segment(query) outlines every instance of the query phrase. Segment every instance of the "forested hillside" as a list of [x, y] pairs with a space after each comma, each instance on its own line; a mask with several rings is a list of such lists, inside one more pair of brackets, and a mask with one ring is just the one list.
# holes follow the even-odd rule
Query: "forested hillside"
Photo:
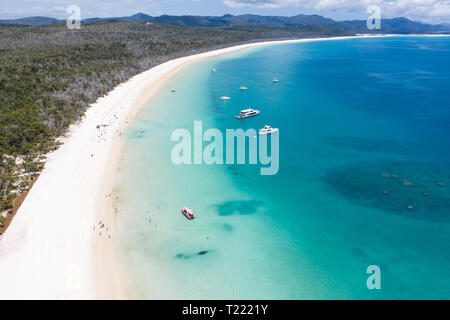
[[[373, 33], [384, 34], [397, 33], [401, 34], [422, 33], [450, 33], [450, 26], [447, 24], [429, 24], [400, 17], [381, 20], [381, 29], [368, 30], [367, 23], [364, 16], [362, 20], [353, 20], [339, 21], [314, 14], [312, 15], [300, 14], [292, 16], [265, 16], [249, 14], [239, 15], [236, 16], [228, 14], [221, 16], [194, 16], [190, 15], [176, 16], [165, 15], [157, 16], [152, 16], [142, 13], [138, 13], [131, 16], [114, 17], [104, 18], [89, 18], [83, 21], [147, 21], [173, 25], [188, 26], [196, 26], [218, 28], [234, 27], [243, 25], [276, 27], [291, 26], [319, 25], [335, 27], [349, 32], [358, 33]], [[29, 17], [25, 18], [8, 20], [0, 20], [0, 23], [19, 24], [25, 25], [54, 24], [62, 21], [53, 18], [43, 17]]]

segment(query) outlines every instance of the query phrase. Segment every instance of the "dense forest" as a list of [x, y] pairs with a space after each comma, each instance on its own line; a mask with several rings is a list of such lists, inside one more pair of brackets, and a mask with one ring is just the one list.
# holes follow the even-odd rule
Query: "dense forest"
[[143, 71], [171, 59], [195, 53], [242, 43], [272, 39], [299, 38], [348, 35], [348, 32], [333, 27], [319, 26], [268, 27], [260, 26], [236, 26], [232, 28], [210, 28], [178, 26], [141, 21], [99, 21], [82, 24], [81, 30], [69, 30], [64, 23], [41, 26], [26, 26], [0, 25], [0, 229], [12, 211], [14, 198], [28, 189], [30, 181], [34, 179], [40, 170], [45, 154], [57, 147], [56, 138], [64, 134], [69, 125], [81, 119], [86, 108], [99, 97], [105, 94], [118, 84]]

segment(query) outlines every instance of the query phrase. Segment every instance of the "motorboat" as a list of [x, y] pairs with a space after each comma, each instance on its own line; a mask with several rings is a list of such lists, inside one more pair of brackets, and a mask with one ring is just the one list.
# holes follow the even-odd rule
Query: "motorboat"
[[266, 125], [261, 129], [259, 131], [259, 135], [266, 135], [275, 133], [279, 131], [279, 129], [277, 128], [273, 128], [270, 126]]
[[211, 71], [212, 73], [216, 73], [217, 70], [213, 68]]
[[260, 110], [251, 109], [251, 108], [249, 109], [241, 110], [240, 114], [236, 116], [235, 117], [235, 118], [240, 119], [242, 119], [258, 115], [259, 113], [260, 115]]
[[195, 218], [194, 212], [190, 209], [186, 207], [185, 207], [183, 208], [182, 209], [182, 214], [189, 220], [191, 220]]
[[278, 78], [274, 78], [273, 77], [272, 82], [277, 83], [281, 80], [276, 79]]
[[220, 97], [220, 99], [225, 101], [226, 100], [230, 100], [231, 98], [227, 96], [224, 96]]
[[242, 87], [238, 88], [242, 91], [248, 90], [248, 87], [244, 86], [240, 86]]

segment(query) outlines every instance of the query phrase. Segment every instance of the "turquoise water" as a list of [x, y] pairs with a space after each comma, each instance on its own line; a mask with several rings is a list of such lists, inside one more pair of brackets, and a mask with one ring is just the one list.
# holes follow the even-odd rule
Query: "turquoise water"
[[[274, 45], [242, 51], [193, 64], [172, 78], [151, 101], [127, 131], [117, 191], [118, 248], [129, 294], [134, 298], [185, 299], [393, 299], [450, 298], [450, 249], [450, 64], [450, 38], [390, 37]], [[193, 120], [203, 120], [203, 129], [260, 128], [266, 124], [280, 128], [280, 170], [276, 176], [260, 176], [258, 165], [174, 165], [171, 160], [171, 133], [178, 128], [193, 130]], [[381, 271], [381, 290], [368, 290], [366, 268], [377, 264]], [[232, 117], [247, 106], [262, 110], [260, 116], [239, 121]], [[192, 208], [199, 217], [189, 222], [179, 212], [184, 205]], [[224, 103], [216, 98], [225, 95], [232, 99]], [[238, 91], [241, 85], [249, 86], [249, 91]], [[281, 80], [278, 84], [271, 83], [273, 76]], [[219, 71], [214, 74], [209, 71], [214, 67]]]

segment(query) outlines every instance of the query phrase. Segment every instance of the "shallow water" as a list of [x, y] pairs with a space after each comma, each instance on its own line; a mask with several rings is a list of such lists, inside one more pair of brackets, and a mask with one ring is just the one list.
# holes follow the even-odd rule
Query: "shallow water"
[[[193, 64], [171, 79], [152, 100], [127, 131], [117, 191], [119, 252], [131, 298], [213, 299], [218, 298], [272, 299], [359, 298], [365, 299], [426, 298], [450, 298], [450, 249], [450, 125], [450, 65], [450, 38], [393, 37], [389, 38], [358, 39], [275, 45], [246, 50]], [[203, 129], [251, 128], [258, 129], [267, 124], [280, 128], [280, 172], [274, 176], [259, 176], [259, 165], [173, 165], [170, 153], [175, 143], [170, 140], [173, 129], [186, 128], [193, 132], [193, 120], [203, 120]], [[366, 269], [370, 265], [381, 266], [382, 290], [368, 290]], [[247, 106], [261, 109], [261, 115], [240, 121], [232, 117]], [[179, 212], [184, 205], [192, 208], [199, 218], [188, 222]], [[232, 99], [224, 103], [216, 98], [225, 95]], [[238, 91], [241, 84], [249, 87], [248, 91]], [[272, 84], [273, 76], [281, 80]], [[214, 66], [218, 73], [209, 72]]]

